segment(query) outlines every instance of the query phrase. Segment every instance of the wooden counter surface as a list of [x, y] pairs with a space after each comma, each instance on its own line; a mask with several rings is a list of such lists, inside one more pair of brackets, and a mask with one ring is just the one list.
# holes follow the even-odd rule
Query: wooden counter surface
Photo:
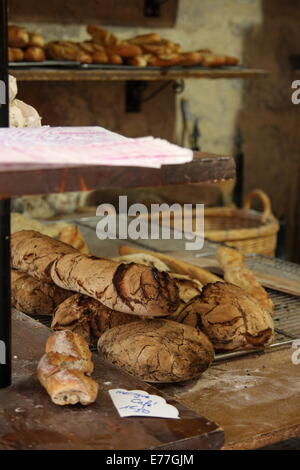
[[254, 449], [291, 438], [300, 435], [300, 365], [293, 365], [291, 358], [293, 350], [288, 348], [260, 354], [256, 354], [227, 362], [216, 363], [207, 370], [200, 380], [181, 385], [166, 385], [159, 388], [191, 408], [196, 412], [203, 414], [210, 419], [218, 422], [224, 430], [225, 436], [224, 449]]
[[0, 390], [0, 450], [33, 449], [52, 450], [56, 449], [73, 450], [78, 449], [89, 450], [164, 449], [173, 450], [218, 449], [222, 446], [224, 438], [223, 432], [218, 425], [196, 414], [184, 405], [175, 402], [173, 398], [168, 398], [168, 403], [175, 405], [179, 411], [180, 419], [142, 418], [120, 418], [108, 394], [108, 389], [123, 388], [130, 390], [142, 389], [153, 394], [163, 394], [159, 390], [144, 383], [104, 361], [98, 354], [94, 354], [95, 371], [92, 377], [101, 384], [97, 400], [93, 405], [85, 407], [79, 405], [62, 407], [53, 404], [48, 395], [39, 383], [35, 374], [38, 361], [43, 354], [46, 340], [51, 330], [21, 313], [14, 311], [13, 318], [13, 386]]

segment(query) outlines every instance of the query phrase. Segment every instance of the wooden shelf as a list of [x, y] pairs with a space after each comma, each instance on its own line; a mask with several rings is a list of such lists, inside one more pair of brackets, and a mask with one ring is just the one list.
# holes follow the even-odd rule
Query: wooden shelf
[[171, 80], [195, 78], [241, 78], [243, 79], [263, 76], [268, 74], [267, 71], [259, 69], [252, 69], [236, 67], [227, 68], [211, 69], [198, 68], [179, 69], [144, 69], [139, 70], [137, 69], [131, 70], [127, 69], [88, 69], [84, 70], [32, 68], [33, 69], [17, 69], [11, 68], [10, 73], [16, 77], [20, 81], [113, 81], [142, 80], [148, 81]]
[[212, 182], [227, 180], [235, 177], [235, 167], [234, 160], [230, 157], [196, 152], [191, 163], [163, 166], [159, 169], [138, 167], [104, 166], [53, 167], [49, 168], [42, 165], [38, 168], [31, 168], [28, 164], [24, 164], [22, 168], [12, 169], [0, 165], [0, 186], [1, 190], [0, 199], [10, 197], [25, 195], [42, 194], [86, 190], [156, 186], [191, 183]]

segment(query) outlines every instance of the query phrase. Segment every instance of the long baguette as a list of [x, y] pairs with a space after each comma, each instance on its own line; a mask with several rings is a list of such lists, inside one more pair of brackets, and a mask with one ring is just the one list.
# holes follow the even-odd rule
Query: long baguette
[[148, 254], [154, 256], [162, 261], [175, 273], [184, 274], [189, 276], [193, 279], [197, 279], [204, 285], [208, 283], [218, 282], [222, 281], [222, 279], [208, 271], [192, 264], [177, 260], [177, 259], [171, 256], [160, 253], [147, 250], [133, 248], [129, 246], [119, 246], [119, 251], [120, 255], [126, 255], [130, 254], [139, 253]]
[[125, 313], [148, 316], [165, 316], [175, 311], [179, 303], [178, 290], [176, 284], [166, 272], [159, 272], [153, 268], [132, 263], [128, 264], [118, 263], [111, 260], [82, 254], [65, 244], [44, 235], [31, 231], [23, 231], [12, 234], [12, 264], [13, 268], [26, 271], [36, 278], [53, 281], [57, 286], [87, 295], [99, 301], [109, 308]]
[[39, 280], [36, 279], [26, 273], [14, 270], [11, 270], [11, 302], [13, 307], [29, 315], [52, 315], [56, 307], [73, 294], [72, 292], [59, 288], [54, 284]]

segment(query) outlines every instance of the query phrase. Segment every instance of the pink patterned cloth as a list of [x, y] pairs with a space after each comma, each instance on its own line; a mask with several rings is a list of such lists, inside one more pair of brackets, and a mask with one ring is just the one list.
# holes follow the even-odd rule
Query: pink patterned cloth
[[127, 138], [100, 127], [42, 127], [40, 128], [0, 128], [0, 171], [7, 169], [22, 168], [22, 169], [81, 165], [133, 166], [159, 168], [163, 165], [172, 164], [181, 164], [193, 160], [193, 152], [189, 150], [170, 143], [165, 140], [151, 137], [135, 138]]

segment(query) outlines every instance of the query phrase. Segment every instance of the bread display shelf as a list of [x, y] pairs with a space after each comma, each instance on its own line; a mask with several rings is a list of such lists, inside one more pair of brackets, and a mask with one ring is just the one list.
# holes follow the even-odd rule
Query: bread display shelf
[[26, 166], [16, 169], [8, 169], [0, 165], [0, 186], [1, 190], [0, 199], [29, 194], [39, 194], [98, 189], [121, 188], [151, 186], [157, 186], [177, 184], [207, 182], [213, 182], [231, 179], [235, 177], [235, 165], [231, 157], [195, 152], [193, 161], [186, 164], [163, 166], [159, 169], [112, 166], [87, 166], [51, 168], [43, 167], [31, 169]]
[[237, 67], [217, 68], [205, 68], [201, 67], [185, 68], [163, 68], [159, 69], [148, 67], [143, 68], [135, 67], [131, 68], [119, 66], [121, 67], [109, 68], [101, 67], [97, 68], [75, 69], [65, 68], [67, 69], [61, 69], [37, 67], [28, 69], [14, 68], [10, 68], [10, 72], [20, 81], [116, 81], [138, 80], [147, 81], [154, 81], [199, 78], [239, 78], [243, 79], [264, 76], [269, 72], [261, 69], [254, 69]]

